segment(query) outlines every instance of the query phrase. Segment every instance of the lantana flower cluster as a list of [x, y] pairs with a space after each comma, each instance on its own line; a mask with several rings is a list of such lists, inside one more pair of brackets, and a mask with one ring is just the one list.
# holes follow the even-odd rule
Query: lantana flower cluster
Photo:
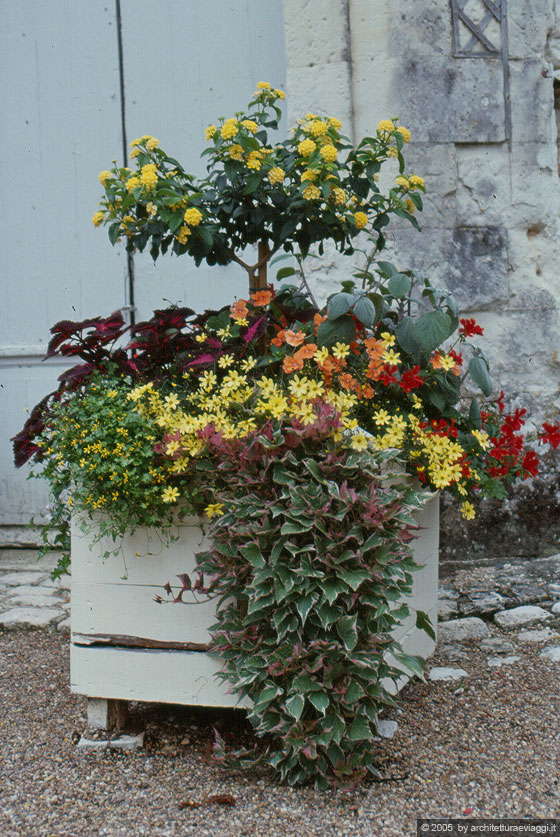
[[[315, 240], [333, 239], [343, 250], [364, 227], [383, 228], [387, 214], [399, 211], [415, 224], [414, 213], [422, 207], [421, 193], [425, 190], [423, 178], [415, 173], [405, 174], [401, 148], [410, 138], [410, 131], [393, 120], [380, 121], [375, 137], [366, 138], [355, 150], [342, 132], [342, 124], [339, 118], [308, 113], [298, 121], [286, 140], [277, 143], [273, 132], [278, 128], [284, 92], [260, 81], [247, 110], [217, 121], [206, 129], [208, 176], [202, 180], [187, 174], [177, 161], [162, 150], [158, 139], [148, 134], [132, 141], [130, 154], [137, 168], [114, 165], [98, 175], [106, 193], [92, 219], [95, 226], [108, 225], [112, 244], [124, 238], [130, 246], [142, 251], [150, 241], [153, 258], [171, 247], [176, 254], [190, 253], [198, 263], [205, 258], [209, 264], [235, 262], [238, 246], [268, 238], [270, 255], [282, 248], [292, 251], [294, 236], [301, 250], [309, 248], [309, 232], [316, 223]], [[380, 166], [391, 157], [398, 159], [399, 173], [387, 195], [381, 193], [377, 185]]]

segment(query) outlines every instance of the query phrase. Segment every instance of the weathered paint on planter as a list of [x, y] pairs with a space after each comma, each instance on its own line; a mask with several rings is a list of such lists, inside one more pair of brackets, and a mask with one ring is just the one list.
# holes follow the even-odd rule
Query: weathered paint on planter
[[[155, 603], [156, 596], [167, 598], [162, 588], [168, 581], [176, 593], [182, 588], [176, 577], [182, 573], [193, 574], [195, 553], [205, 548], [207, 541], [201, 527], [192, 519], [177, 528], [178, 539], [166, 545], [157, 530], [140, 530], [124, 539], [118, 556], [101, 557], [111, 546], [81, 532], [78, 521], [74, 519], [72, 530], [72, 610], [71, 689], [88, 697], [127, 701], [131, 700], [218, 707], [242, 706], [224, 683], [214, 676], [220, 669], [220, 662], [205, 652], [209, 640], [208, 627], [214, 620], [214, 603], [203, 601], [196, 605], [193, 593], [183, 596], [191, 604]], [[416, 517], [420, 530], [413, 546], [416, 560], [423, 567], [415, 574], [412, 595], [406, 599], [412, 608], [425, 611], [435, 626], [437, 619], [439, 517], [439, 498], [434, 495]], [[414, 612], [394, 633], [406, 652], [428, 657], [436, 644], [424, 632], [416, 629]]]

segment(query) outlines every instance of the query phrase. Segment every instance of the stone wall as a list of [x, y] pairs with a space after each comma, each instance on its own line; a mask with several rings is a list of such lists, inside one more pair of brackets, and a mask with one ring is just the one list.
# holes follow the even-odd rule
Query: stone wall
[[[405, 224], [393, 224], [389, 245], [400, 268], [415, 267], [454, 292], [463, 312], [476, 318], [485, 330], [484, 344], [495, 379], [508, 394], [510, 406], [527, 406], [535, 421], [557, 421], [560, 411], [560, 270], [558, 134], [556, 100], [560, 99], [560, 3], [553, 0], [506, 0], [501, 0], [505, 18], [484, 23], [485, 6], [481, 0], [470, 0], [462, 7], [487, 40], [476, 39], [460, 21], [455, 24], [449, 0], [284, 0], [290, 109], [292, 118], [311, 110], [340, 116], [353, 139], [372, 133], [380, 119], [396, 117], [413, 132], [407, 155], [409, 170], [425, 177], [427, 192], [420, 234]], [[544, 461], [542, 474], [503, 506], [485, 503], [476, 521], [468, 524], [459, 520], [454, 507], [444, 503], [442, 534], [444, 551], [450, 558], [462, 554], [528, 555], [558, 550], [560, 539], [560, 481], [551, 461]], [[324, 297], [348, 271], [333, 253], [314, 271], [320, 294]]]

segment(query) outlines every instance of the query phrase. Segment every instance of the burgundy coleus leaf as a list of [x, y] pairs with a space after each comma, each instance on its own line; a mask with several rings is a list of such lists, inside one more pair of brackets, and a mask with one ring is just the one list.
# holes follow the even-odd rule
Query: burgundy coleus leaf
[[[91, 345], [103, 345], [110, 341], [114, 340], [124, 332], [123, 328], [124, 322], [121, 311], [117, 311], [106, 318], [97, 317], [81, 321], [75, 321], [63, 320], [54, 325], [51, 329], [52, 338], [48, 345], [46, 357], [52, 357], [63, 343], [72, 339], [76, 340], [78, 346], [87, 342]], [[93, 334], [85, 338], [82, 337], [83, 332], [93, 328]], [[66, 350], [66, 354], [76, 353]]]
[[52, 395], [52, 393], [41, 400], [33, 409], [23, 428], [10, 440], [13, 442], [14, 460], [15, 467], [19, 468], [28, 461], [40, 447], [33, 441], [42, 431], [45, 425], [44, 418], [48, 411], [48, 403]]
[[61, 383], [68, 384], [75, 386], [89, 377], [98, 367], [91, 363], [77, 365], [62, 373], [58, 378]]
[[220, 352], [215, 355], [208, 353], [206, 353], [195, 359], [186, 364], [186, 368], [213, 364], [224, 352]]
[[248, 343], [258, 338], [264, 333], [268, 316], [267, 313], [263, 313], [254, 319], [243, 336], [243, 340]]

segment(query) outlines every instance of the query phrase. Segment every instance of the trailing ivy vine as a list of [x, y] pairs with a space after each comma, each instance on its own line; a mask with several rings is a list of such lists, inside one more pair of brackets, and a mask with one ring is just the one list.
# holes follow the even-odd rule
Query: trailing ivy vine
[[[195, 587], [217, 597], [217, 621], [211, 630], [213, 649], [224, 665], [221, 675], [236, 694], [253, 702], [248, 716], [256, 735], [269, 741], [256, 753], [228, 753], [218, 737], [214, 753], [222, 765], [248, 766], [264, 762], [275, 768], [282, 779], [294, 785], [311, 781], [319, 788], [360, 780], [366, 773], [377, 775], [371, 743], [375, 736], [380, 711], [394, 704], [395, 684], [404, 671], [422, 675], [422, 659], [404, 654], [391, 632], [410, 612], [403, 599], [411, 590], [415, 565], [410, 546], [414, 533], [413, 512], [421, 507], [427, 495], [414, 489], [389, 451], [376, 456], [334, 446], [315, 425], [311, 428], [285, 428], [256, 436], [242, 446], [216, 438], [216, 450], [225, 488], [222, 494], [227, 512], [211, 524], [212, 548], [197, 557], [200, 575]], [[426, 614], [417, 613], [417, 625], [434, 635]]]

